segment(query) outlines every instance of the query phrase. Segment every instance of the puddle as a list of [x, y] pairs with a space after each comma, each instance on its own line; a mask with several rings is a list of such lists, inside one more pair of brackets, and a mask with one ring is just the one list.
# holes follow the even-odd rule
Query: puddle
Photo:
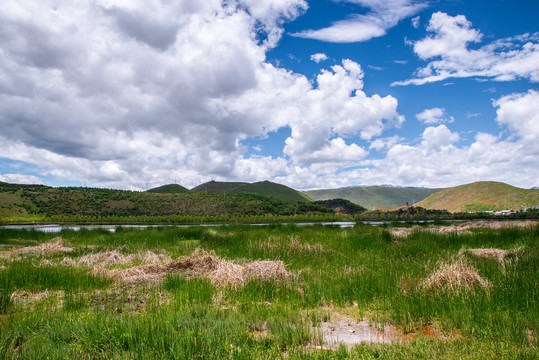
[[350, 348], [362, 343], [401, 343], [410, 341], [420, 336], [427, 337], [439, 340], [447, 340], [460, 338], [461, 334], [454, 334], [448, 335], [441, 332], [432, 325], [426, 325], [406, 333], [400, 328], [393, 325], [386, 325], [382, 327], [376, 327], [367, 319], [358, 321], [349, 316], [344, 315], [336, 316], [335, 321], [321, 322], [319, 327], [315, 329], [320, 335], [319, 342], [315, 348], [330, 350], [335, 350], [339, 348], [341, 344]]
[[359, 322], [343, 324], [326, 322], [321, 323], [320, 329], [324, 345], [331, 347], [337, 346], [341, 344], [351, 346], [366, 342], [371, 343], [388, 343], [396, 341], [395, 337], [391, 335], [391, 330], [387, 325], [382, 332], [371, 326], [368, 321], [363, 320]]

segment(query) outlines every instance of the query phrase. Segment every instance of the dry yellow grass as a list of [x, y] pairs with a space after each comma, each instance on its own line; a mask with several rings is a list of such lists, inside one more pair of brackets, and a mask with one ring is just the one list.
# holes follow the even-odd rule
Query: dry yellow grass
[[15, 258], [22, 255], [44, 255], [48, 253], [68, 253], [73, 252], [73, 248], [64, 246], [62, 238], [57, 237], [52, 240], [52, 242], [40, 244], [41, 245], [20, 248], [11, 250], [11, 251], [0, 252], [0, 258]]
[[243, 286], [247, 282], [253, 280], [274, 280], [281, 281], [289, 279], [292, 275], [286, 270], [283, 261], [256, 261], [241, 265], [220, 258], [213, 252], [207, 252], [198, 248], [191, 256], [185, 257], [178, 260], [169, 262], [165, 264], [152, 264], [124, 269], [117, 269], [113, 270], [99, 269], [100, 273], [124, 282], [132, 283], [151, 282], [157, 282], [162, 281], [167, 274], [180, 274], [188, 276], [196, 276], [208, 278], [214, 286], [221, 287], [230, 286], [235, 288]]
[[412, 233], [421, 229], [418, 225], [409, 228], [399, 227], [392, 228], [389, 230], [392, 236], [404, 238], [412, 234]]
[[455, 231], [459, 231], [460, 233], [469, 232], [470, 229], [482, 228], [497, 229], [519, 227], [529, 227], [537, 225], [539, 222], [531, 220], [517, 221], [507, 221], [485, 220], [481, 220], [479, 221], [468, 221], [464, 222], [454, 223], [448, 226], [432, 226], [432, 231], [441, 233], [445, 233]]
[[175, 272], [180, 272], [185, 274], [194, 276], [207, 274], [218, 269], [223, 260], [216, 256], [213, 251], [207, 252], [202, 249], [198, 248], [191, 255], [169, 263], [166, 265], [168, 270]]
[[423, 281], [422, 286], [425, 290], [439, 290], [451, 292], [472, 292], [478, 287], [485, 289], [490, 288], [490, 282], [480, 276], [476, 269], [463, 258], [459, 257], [454, 263], [441, 262], [439, 269], [433, 273], [426, 279]]
[[297, 235], [290, 237], [289, 241], [283, 239], [279, 237], [270, 236], [267, 241], [250, 241], [249, 246], [250, 249], [263, 250], [273, 251], [275, 250], [286, 249], [291, 252], [296, 253], [330, 253], [334, 250], [326, 249], [319, 243], [311, 244], [307, 242], [302, 242]]
[[31, 292], [23, 289], [19, 289], [12, 292], [9, 299], [15, 303], [19, 303], [25, 305], [46, 299], [51, 298], [57, 300], [61, 299], [64, 294], [64, 290], [58, 290], [54, 291], [48, 290], [36, 292]]
[[109, 251], [84, 255], [78, 259], [77, 264], [80, 266], [85, 266], [89, 267], [102, 266], [130, 265], [139, 261], [142, 264], [149, 264], [167, 262], [171, 260], [168, 255], [156, 254], [150, 250], [143, 253], [137, 253], [125, 255], [115, 250]]
[[321, 244], [312, 244], [305, 242], [301, 242], [297, 236], [294, 237], [291, 237], [291, 241], [288, 245], [288, 249], [293, 252], [299, 253], [303, 252], [312, 253], [317, 253], [332, 252], [329, 250], [324, 249]]
[[127, 283], [153, 283], [162, 281], [165, 276], [166, 276], [167, 272], [166, 266], [158, 264], [148, 264], [150, 265], [139, 266], [131, 267], [133, 268], [108, 270], [103, 268], [94, 268], [94, 273], [107, 276], [116, 280]]
[[[292, 275], [286, 270], [283, 261], [256, 261], [242, 265], [219, 258], [213, 251], [209, 252], [197, 248], [192, 255], [172, 261], [168, 255], [159, 254], [149, 251], [142, 253], [129, 254], [125, 255], [115, 250], [95, 253], [84, 255], [77, 259], [66, 257], [58, 263], [54, 263], [44, 257], [36, 266], [55, 266], [59, 265], [66, 266], [91, 268], [94, 275], [103, 275], [124, 283], [157, 283], [163, 280], [167, 274], [181, 274], [187, 276], [196, 276], [209, 278], [213, 285], [221, 287], [227, 286], [240, 287], [250, 280], [276, 280], [280, 281], [288, 279]], [[4, 257], [14, 260], [19, 256], [26, 254], [38, 254], [43, 255], [54, 252], [73, 252], [72, 248], [64, 246], [61, 238], [56, 238], [53, 242], [31, 247], [27, 247], [2, 253]], [[321, 251], [321, 247], [307, 245], [302, 245], [302, 251]], [[109, 269], [112, 266], [128, 266], [136, 263], [139, 265], [126, 268]]]
[[209, 278], [211, 282], [214, 286], [223, 287], [228, 285], [234, 288], [236, 288], [244, 286], [246, 280], [244, 274], [244, 268], [243, 266], [226, 261], [222, 261], [217, 268], [217, 269], [205, 275]]
[[461, 253], [468, 253], [472, 255], [477, 257], [481, 257], [490, 259], [494, 259], [500, 263], [504, 263], [507, 259], [517, 259], [517, 254], [525, 248], [523, 247], [507, 250], [493, 248], [479, 249], [465, 249], [461, 250]]

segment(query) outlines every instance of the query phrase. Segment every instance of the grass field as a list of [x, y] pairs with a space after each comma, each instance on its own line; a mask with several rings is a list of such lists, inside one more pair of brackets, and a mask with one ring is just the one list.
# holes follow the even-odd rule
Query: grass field
[[[64, 231], [58, 234], [13, 230], [0, 230], [0, 358], [13, 359], [146, 359], [150, 358], [255, 359], [263, 358], [310, 359], [401, 359], [414, 358], [437, 359], [536, 359], [538, 351], [539, 310], [538, 305], [539, 225], [498, 229], [474, 228], [459, 232], [442, 232], [430, 227], [415, 227], [409, 231], [399, 232], [389, 227], [358, 226], [346, 229], [317, 226], [303, 227], [292, 225], [161, 228], [134, 230], [119, 228], [113, 233], [102, 230]], [[360, 323], [388, 343], [338, 344], [327, 340], [340, 331], [350, 338], [360, 335]]]

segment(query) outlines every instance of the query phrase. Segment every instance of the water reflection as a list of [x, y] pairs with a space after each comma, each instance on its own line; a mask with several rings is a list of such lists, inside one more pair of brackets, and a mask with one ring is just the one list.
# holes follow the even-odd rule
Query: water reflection
[[[49, 233], [57, 233], [65, 230], [80, 231], [81, 229], [92, 230], [100, 229], [115, 232], [117, 228], [121, 227], [121, 228], [142, 230], [150, 228], [163, 227], [175, 227], [179, 228], [200, 227], [209, 227], [238, 225], [236, 224], [202, 224], [180, 225], [136, 225], [130, 224], [88, 225], [69, 225], [49, 224], [45, 225], [41, 224], [26, 224], [24, 225], [6, 225], [0, 226], [0, 230], [4, 229], [27, 230], [31, 230]], [[322, 226], [330, 226], [342, 228], [351, 228], [355, 226], [356, 222], [307, 222], [303, 223], [277, 223], [283, 225], [287, 225], [294, 224], [298, 226], [313, 226], [317, 225]], [[244, 224], [242, 225], [255, 226], [267, 226], [276, 224], [274, 223], [260, 223], [258, 224]]]

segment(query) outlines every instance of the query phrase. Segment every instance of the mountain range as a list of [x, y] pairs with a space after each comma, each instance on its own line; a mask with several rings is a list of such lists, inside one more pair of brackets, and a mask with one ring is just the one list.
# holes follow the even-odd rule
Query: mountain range
[[329, 190], [313, 190], [304, 192], [314, 200], [326, 200], [336, 198], [343, 198], [362, 206], [370, 210], [376, 208], [381, 209], [396, 208], [407, 203], [414, 204], [443, 189], [427, 189], [400, 187], [378, 186], [367, 186], [363, 187], [352, 187]]
[[[80, 187], [53, 187], [41, 185], [31, 185], [11, 184], [0, 182], [0, 218], [12, 216], [29, 216], [33, 214], [54, 215], [75, 215], [107, 216], [113, 214], [122, 216], [141, 215], [164, 216], [179, 214], [202, 216], [210, 215], [284, 214], [305, 213], [331, 210], [341, 212], [343, 208], [353, 209], [346, 200], [368, 209], [394, 209], [409, 203], [429, 209], [447, 210], [453, 212], [497, 211], [506, 209], [519, 210], [523, 208], [539, 205], [539, 189], [523, 189], [497, 182], [478, 182], [442, 189], [428, 189], [404, 187], [377, 186], [353, 187], [329, 190], [316, 190], [301, 192], [281, 184], [268, 181], [251, 183], [210, 181], [190, 190], [178, 184], [168, 184], [142, 192]], [[333, 199], [341, 199], [335, 202], [327, 202]]]

